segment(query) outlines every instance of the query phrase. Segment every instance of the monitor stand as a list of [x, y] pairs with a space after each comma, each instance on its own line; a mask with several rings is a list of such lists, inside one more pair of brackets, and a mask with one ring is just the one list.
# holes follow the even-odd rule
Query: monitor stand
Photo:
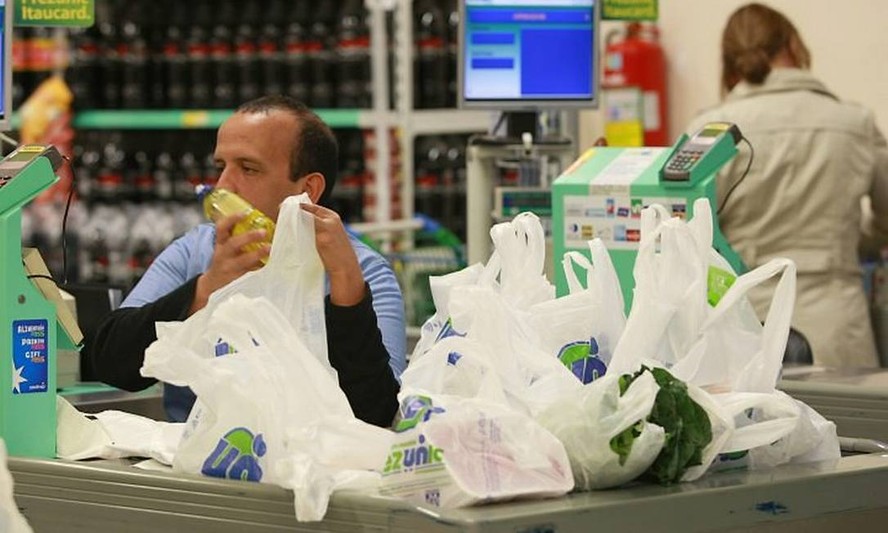
[[473, 138], [470, 143], [490, 146], [523, 145], [523, 134], [531, 133], [533, 145], [567, 145], [571, 144], [571, 140], [560, 136], [552, 136], [542, 137], [541, 133], [539, 113], [535, 111], [511, 111], [503, 113], [506, 124], [506, 135], [491, 134]]

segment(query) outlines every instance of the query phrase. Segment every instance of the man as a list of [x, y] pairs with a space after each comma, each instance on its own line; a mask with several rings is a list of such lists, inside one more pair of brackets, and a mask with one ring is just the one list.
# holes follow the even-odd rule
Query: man
[[[263, 97], [240, 106], [219, 129], [214, 157], [220, 172], [218, 186], [236, 193], [276, 221], [283, 199], [306, 192], [315, 205], [305, 204], [301, 207], [314, 216], [317, 249], [327, 275], [328, 289], [325, 310], [329, 359], [356, 416], [369, 423], [388, 427], [397, 409], [398, 377], [405, 367], [405, 332], [402, 297], [392, 269], [383, 258], [347, 234], [336, 212], [324, 207], [336, 179], [338, 150], [332, 131], [304, 105], [285, 96]], [[210, 294], [247, 272], [260, 268], [271, 247], [265, 245], [258, 251], [243, 251], [243, 246], [265, 239], [262, 230], [231, 236], [231, 231], [241, 214], [224, 218], [215, 225], [202, 224], [174, 242], [158, 256], [119, 309], [104, 319], [87, 351], [99, 380], [129, 391], [145, 389], [156, 381], [140, 375], [145, 349], [156, 339], [155, 322], [183, 320], [205, 306]], [[185, 421], [196, 398], [190, 389], [164, 384], [164, 404], [171, 421]]]

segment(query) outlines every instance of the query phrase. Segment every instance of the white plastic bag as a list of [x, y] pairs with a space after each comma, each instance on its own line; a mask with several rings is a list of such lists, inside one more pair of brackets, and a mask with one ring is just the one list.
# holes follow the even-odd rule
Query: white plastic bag
[[380, 491], [384, 494], [403, 498], [417, 505], [446, 509], [481, 503], [528, 497], [555, 497], [569, 492], [574, 484], [569, 462], [563, 446], [555, 437], [530, 418], [504, 407], [479, 400], [441, 396], [433, 399], [426, 398], [426, 408], [409, 412], [414, 418], [403, 426], [409, 428], [396, 435], [385, 463]]
[[458, 271], [440, 276], [429, 276], [430, 290], [435, 308], [435, 314], [427, 319], [421, 329], [420, 337], [410, 358], [411, 362], [418, 360], [435, 343], [442, 339], [452, 336], [462, 336], [462, 333], [454, 331], [450, 323], [449, 303], [452, 290], [456, 287], [473, 285], [477, 284], [485, 267], [481, 263], [476, 263]]
[[423, 325], [420, 338], [411, 356], [411, 361], [419, 359], [436, 342], [450, 336], [465, 336], [466, 330], [454, 327], [452, 320], [451, 302], [454, 291], [470, 287], [480, 287], [492, 290], [503, 297], [510, 307], [523, 310], [537, 303], [553, 299], [555, 294], [554, 286], [549, 283], [543, 272], [545, 260], [545, 236], [540, 219], [531, 213], [521, 213], [512, 220], [494, 225], [489, 232], [495, 249], [486, 264], [474, 264], [460, 271], [441, 276], [430, 276], [430, 287], [436, 311]]
[[[588, 383], [605, 374], [625, 324], [622, 295], [617, 276], [605, 246], [600, 239], [589, 241], [592, 262], [579, 252], [569, 252], [564, 255], [562, 264], [569, 288], [569, 295], [535, 304], [528, 311], [528, 324], [534, 336], [534, 343], [545, 352], [558, 359], [583, 383]], [[574, 265], [584, 270], [586, 274], [585, 288], [578, 279]]]
[[89, 418], [79, 411], [61, 396], [57, 396], [57, 456], [62, 459], [71, 460], [81, 460], [95, 458], [150, 457], [165, 465], [170, 465], [180, 441], [184, 428], [184, 424], [158, 421], [130, 413], [113, 410], [103, 411]]
[[524, 212], [514, 217], [511, 221], [497, 224], [491, 228], [490, 233], [494, 247], [496, 259], [500, 262], [499, 287], [504, 299], [512, 306], [519, 309], [526, 309], [537, 303], [553, 299], [555, 295], [555, 288], [546, 278], [544, 273], [545, 261], [545, 234], [539, 218], [534, 213]]
[[[173, 461], [174, 470], [277, 484], [294, 489], [298, 520], [320, 520], [324, 515], [330, 492], [345, 478], [342, 474], [357, 467], [368, 471], [378, 467], [388, 448], [390, 433], [356, 420], [327, 357], [323, 301], [323, 268], [315, 247], [313, 217], [298, 206], [305, 197], [290, 197], [283, 203], [268, 264], [263, 269], [245, 275], [213, 294], [207, 306], [181, 323], [157, 324], [158, 340], [147, 349], [142, 374], [171, 384], [191, 387], [198, 398]], [[356, 452], [338, 457], [330, 454], [343, 447], [342, 442], [349, 442]], [[340, 446], [319, 450], [317, 441], [339, 442]]]
[[451, 337], [443, 339], [435, 344], [418, 360], [412, 361], [402, 376], [401, 397], [416, 395], [445, 395], [466, 398], [476, 398], [506, 406], [508, 403], [499, 374], [486, 352], [488, 348], [474, 340], [460, 337]]
[[546, 353], [532, 342], [532, 334], [527, 325], [526, 312], [516, 308], [492, 288], [478, 286], [474, 287], [462, 287], [453, 291], [450, 304], [453, 327], [459, 331], [466, 331], [466, 337], [484, 346], [483, 354], [497, 373], [510, 406], [519, 412], [534, 415], [547, 407], [565, 393], [582, 389], [582, 383], [557, 359]]
[[[712, 220], [708, 201], [701, 199], [694, 203], [694, 217], [688, 224], [676, 218], [668, 219], [663, 207], [653, 206], [642, 211], [642, 235], [635, 267], [636, 289], [632, 310], [612, 361], [612, 372], [631, 372], [640, 364], [664, 366], [677, 378], [706, 390], [695, 391], [696, 399], [706, 410], [721, 442], [721, 450], [708, 449], [704, 456], [715, 457], [714, 451], [722, 453], [750, 452], [744, 460], [751, 467], [773, 466], [797, 457], [830, 457], [838, 454], [838, 443], [830, 424], [775, 389], [788, 336], [795, 295], [795, 266], [790, 260], [776, 259], [737, 278], [727, 262], [711, 248]], [[746, 296], [749, 290], [775, 276], [779, 278], [765, 322], [761, 323]], [[701, 474], [701, 468], [685, 474], [685, 480]]]
[[[662, 427], [646, 421], [651, 412], [659, 387], [650, 372], [644, 372], [633, 381], [621, 397], [619, 387], [619, 375], [609, 374], [585, 386], [579, 394], [566, 397], [537, 416], [537, 420], [563, 443], [570, 459], [576, 490], [602, 489], [621, 485], [638, 477], [655, 461], [665, 442], [665, 433]], [[634, 440], [627, 456], [623, 458], [610, 447], [613, 438], [636, 424], [639, 434]]]
[[0, 439], [0, 531], [7, 533], [32, 533], [32, 529], [25, 518], [20, 512], [13, 495], [13, 479], [7, 467], [7, 452], [4, 440]]
[[[302, 211], [298, 204], [309, 202], [306, 194], [286, 198], [282, 203], [268, 262], [263, 268], [245, 274], [212, 294], [206, 306], [180, 324], [174, 324], [171, 328], [187, 330], [176, 335], [178, 342], [201, 356], [210, 358], [226, 351], [225, 343], [214, 337], [205, 334], [207, 321], [215, 308], [237, 293], [252, 298], [262, 297], [272, 303], [283, 315], [311, 354], [335, 376], [335, 371], [328, 363], [324, 314], [324, 269], [316, 249], [313, 218], [310, 214]], [[170, 327], [158, 323], [158, 338], [169, 333]]]
[[[191, 387], [198, 397], [173, 461], [174, 470], [220, 477], [271, 483], [294, 489], [298, 520], [320, 520], [324, 515], [330, 492], [337, 486], [337, 475], [352, 468], [375, 469], [387, 451], [390, 433], [355, 419], [345, 396], [334, 377], [308, 350], [277, 308], [263, 298], [252, 299], [236, 294], [214, 308], [206, 323], [205, 333], [238, 347], [237, 352], [209, 359], [176, 344], [174, 338], [160, 338], [148, 348], [142, 373], [176, 385]], [[335, 455], [343, 447], [342, 438], [354, 449], [351, 454]], [[340, 445], [320, 450], [316, 445], [327, 439]]]

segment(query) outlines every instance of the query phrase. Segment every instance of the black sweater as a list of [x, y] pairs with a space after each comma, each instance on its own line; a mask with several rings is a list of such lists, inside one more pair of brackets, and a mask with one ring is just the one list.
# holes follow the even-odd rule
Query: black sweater
[[[389, 355], [383, 343], [372, 304], [372, 294], [366, 286], [364, 299], [357, 305], [350, 307], [337, 306], [331, 303], [328, 296], [324, 302], [329, 362], [338, 372], [340, 386], [346, 395], [355, 415], [363, 421], [382, 427], [390, 426], [398, 406], [396, 396], [400, 388], [389, 366]], [[152, 303], [137, 308], [120, 308], [109, 314], [99, 326], [93, 339], [84, 349], [98, 379], [113, 386], [130, 391], [142, 390], [155, 383], [156, 379], [140, 376], [146, 348], [156, 340], [155, 322], [185, 320], [196, 290], [196, 276], [182, 286]]]

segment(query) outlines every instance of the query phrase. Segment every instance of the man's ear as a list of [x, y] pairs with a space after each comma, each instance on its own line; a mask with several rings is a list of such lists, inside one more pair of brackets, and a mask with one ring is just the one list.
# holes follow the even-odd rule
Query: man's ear
[[323, 174], [316, 172], [304, 176], [305, 184], [305, 192], [307, 192], [312, 202], [313, 203], [317, 204], [326, 186], [326, 182]]

